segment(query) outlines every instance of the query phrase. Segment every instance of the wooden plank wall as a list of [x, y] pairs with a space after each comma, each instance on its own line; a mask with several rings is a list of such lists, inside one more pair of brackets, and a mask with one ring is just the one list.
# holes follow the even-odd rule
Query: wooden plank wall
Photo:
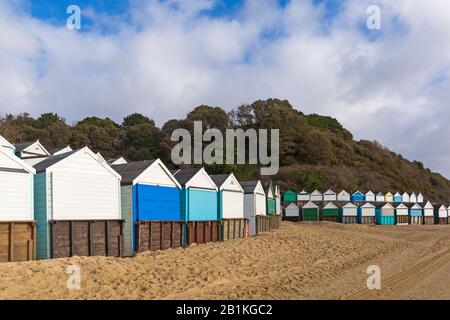
[[6, 262], [27, 261], [36, 259], [36, 222], [0, 222], [0, 262]]
[[212, 242], [216, 242], [221, 241], [220, 235], [221, 221], [191, 221], [186, 223], [186, 242], [187, 240], [186, 246], [194, 243], [201, 244]]
[[123, 256], [123, 220], [72, 220], [70, 221], [51, 221], [51, 250], [52, 258], [61, 258], [75, 256]]
[[263, 216], [260, 215], [256, 216], [256, 233], [270, 232], [270, 216]]
[[236, 239], [240, 238], [244, 238], [246, 237], [246, 233], [248, 221], [247, 219], [224, 219], [222, 222], [222, 236], [223, 240]]
[[170, 248], [175, 248], [183, 246], [184, 228], [184, 222], [178, 221], [140, 221], [136, 223], [136, 251], [141, 252], [149, 250], [164, 250]]

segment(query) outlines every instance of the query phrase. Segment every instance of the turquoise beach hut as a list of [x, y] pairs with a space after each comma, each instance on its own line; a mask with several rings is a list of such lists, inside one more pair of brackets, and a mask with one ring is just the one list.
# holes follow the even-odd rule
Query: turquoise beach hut
[[414, 225], [421, 225], [423, 222], [423, 213], [422, 208], [419, 204], [415, 203], [409, 206], [409, 224]]
[[380, 225], [395, 225], [395, 208], [389, 203], [382, 203], [377, 205], [376, 206], [376, 223]]
[[186, 228], [184, 240], [186, 245], [194, 243], [203, 243], [220, 241], [220, 220], [218, 188], [204, 168], [191, 168], [189, 169], [181, 169], [175, 172], [174, 176], [181, 186], [180, 207], [181, 217], [186, 223]]

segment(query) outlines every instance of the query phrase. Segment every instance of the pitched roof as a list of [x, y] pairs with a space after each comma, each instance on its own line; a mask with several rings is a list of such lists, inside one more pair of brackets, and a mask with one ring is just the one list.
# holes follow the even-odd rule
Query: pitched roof
[[157, 160], [142, 160], [144, 161], [130, 162], [125, 164], [113, 165], [111, 167], [122, 176], [122, 184], [132, 184], [135, 179], [150, 166], [150, 165], [156, 161]]
[[77, 150], [76, 150], [59, 155], [46, 157], [46, 159], [34, 165], [34, 167], [36, 170], [36, 172], [40, 172], [44, 171], [49, 167], [68, 157], [73, 154], [80, 150], [81, 149]]
[[253, 193], [255, 189], [259, 182], [259, 180], [249, 180], [247, 181], [239, 181], [240, 184], [244, 191], [244, 193]]
[[197, 174], [203, 168], [189, 168], [185, 169], [181, 169], [174, 173], [175, 178], [177, 179], [181, 186], [182, 185], [183, 186]]
[[211, 178], [218, 187], [219, 187], [227, 180], [230, 175], [231, 174], [219, 174], [217, 175], [212, 175], [210, 176]]
[[33, 141], [31, 142], [27, 142], [19, 144], [15, 144], [14, 147], [15, 147], [17, 152], [23, 151], [23, 150], [27, 148], [36, 142], [37, 141]]

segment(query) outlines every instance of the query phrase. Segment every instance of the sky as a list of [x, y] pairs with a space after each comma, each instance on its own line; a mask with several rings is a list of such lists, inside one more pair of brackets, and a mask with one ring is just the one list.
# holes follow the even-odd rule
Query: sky
[[[445, 0], [341, 0], [97, 0], [1, 0], [0, 5], [0, 114], [26, 112], [36, 116], [44, 112], [57, 112], [70, 123], [88, 116], [109, 117], [120, 122], [124, 115], [139, 111], [153, 118], [159, 126], [171, 118], [182, 118], [197, 105], [206, 104], [230, 110], [242, 104], [272, 97], [288, 100], [302, 112], [334, 116], [359, 139], [375, 140], [411, 160], [420, 160], [428, 167], [450, 178], [450, 53], [450, 8]], [[67, 6], [77, 4], [81, 10], [81, 30], [71, 30], [66, 27]], [[368, 9], [372, 4], [380, 7], [381, 29], [367, 29]]]

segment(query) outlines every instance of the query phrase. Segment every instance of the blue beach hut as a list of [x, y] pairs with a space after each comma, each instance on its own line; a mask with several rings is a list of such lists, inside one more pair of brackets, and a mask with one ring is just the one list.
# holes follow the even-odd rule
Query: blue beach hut
[[422, 208], [419, 204], [415, 203], [409, 206], [409, 224], [414, 225], [421, 225], [423, 222], [423, 213]]
[[358, 191], [354, 192], [351, 196], [351, 202], [364, 202], [365, 200], [365, 196], [362, 192]]
[[[130, 256], [135, 252], [140, 252], [149, 249], [166, 249], [169, 243], [171, 247], [182, 246], [181, 237], [183, 226], [180, 209], [180, 194], [181, 186], [169, 170], [160, 159], [156, 160], [148, 160], [112, 165], [112, 168], [122, 176], [121, 189], [121, 212], [122, 218], [125, 222], [124, 227], [124, 254]], [[153, 243], [149, 243], [152, 235], [157, 232], [160, 233], [162, 229], [163, 234], [159, 237], [153, 237]], [[165, 239], [167, 236], [169, 240], [166, 245], [159, 239]], [[172, 238], [174, 232], [176, 236]], [[171, 234], [166, 235], [167, 231]], [[164, 223], [169, 221], [173, 223]]]

